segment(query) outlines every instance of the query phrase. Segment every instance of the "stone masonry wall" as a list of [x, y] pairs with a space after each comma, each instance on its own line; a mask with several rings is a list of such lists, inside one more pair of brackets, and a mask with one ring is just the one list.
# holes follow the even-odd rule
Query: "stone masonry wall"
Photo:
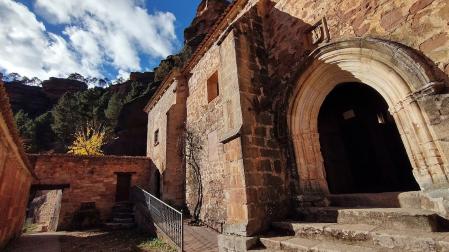
[[0, 214], [0, 250], [12, 239], [20, 236], [23, 227], [30, 186], [33, 177], [30, 166], [18, 137], [8, 99], [4, 90], [3, 84], [0, 80]]
[[[187, 88], [184, 79], [178, 76], [174, 79], [160, 99], [148, 112], [147, 154], [153, 161], [156, 167], [160, 172], [162, 179], [160, 189], [162, 199], [168, 203], [177, 207], [184, 207], [185, 200], [185, 166], [183, 160], [181, 149], [181, 138], [185, 127]], [[158, 129], [158, 142], [155, 142], [155, 133]]]
[[275, 76], [284, 80], [292, 76], [293, 70], [303, 63], [307, 53], [314, 49], [307, 41], [306, 30], [317, 22], [324, 16], [327, 20], [331, 42], [339, 40], [357, 37], [375, 37], [398, 42], [422, 52], [426, 56], [447, 75], [449, 71], [449, 31], [449, 2], [442, 0], [415, 0], [411, 1], [393, 0], [384, 0], [380, 1], [366, 0], [313, 1], [277, 0], [273, 1], [267, 0], [265, 4], [267, 7], [265, 33], [267, 48], [270, 52], [269, 63], [270, 77]]
[[[223, 100], [221, 94], [209, 103], [207, 99], [207, 80], [215, 71], [219, 70], [220, 64], [220, 54], [219, 47], [216, 46], [208, 52], [194, 69], [188, 83], [189, 89], [189, 96], [187, 100], [187, 116], [186, 127], [189, 132], [197, 138], [202, 150], [197, 153], [202, 180], [203, 194], [203, 203], [200, 217], [206, 224], [220, 231], [226, 218], [223, 182], [225, 177], [223, 163], [224, 151], [223, 146], [219, 141], [220, 131], [224, 128], [223, 109]], [[191, 169], [187, 166], [186, 189], [186, 201], [190, 211], [193, 212], [197, 199], [196, 189], [198, 186], [195, 182]], [[222, 93], [221, 71], [218, 71], [219, 81], [219, 92]]]
[[[391, 0], [375, 1], [367, 0], [309, 1], [279, 0], [272, 1], [259, 1], [259, 5], [264, 11], [264, 33], [266, 48], [268, 52], [268, 76], [270, 81], [265, 84], [271, 92], [263, 100], [270, 102], [273, 110], [277, 111], [277, 134], [282, 138], [288, 138], [286, 121], [288, 101], [292, 98], [290, 91], [307, 65], [307, 57], [318, 46], [311, 43], [310, 28], [322, 18], [326, 18], [330, 36], [329, 43], [359, 37], [373, 37], [400, 43], [418, 52], [423, 57], [417, 60], [434, 66], [436, 72], [442, 82], [448, 86], [449, 62], [449, 2], [444, 0], [417, 0], [409, 1]], [[443, 105], [447, 100], [447, 94], [437, 94], [429, 96], [425, 96], [418, 101], [421, 108], [425, 111], [427, 123], [435, 137], [437, 143], [444, 156], [440, 157], [447, 164], [449, 160], [449, 147], [447, 139], [449, 139], [449, 119]], [[443, 185], [433, 185], [437, 188], [448, 184]]]
[[57, 231], [57, 219], [59, 216], [59, 207], [61, 202], [62, 196], [62, 190], [44, 190], [42, 191], [38, 191], [33, 199], [29, 204], [28, 208], [29, 208], [28, 218], [32, 217], [33, 223], [39, 226], [37, 230], [45, 232], [50, 231]]
[[96, 207], [99, 211], [101, 220], [104, 221], [110, 218], [111, 211], [115, 201], [116, 192], [117, 172], [126, 173], [132, 173], [131, 186], [140, 186], [146, 190], [150, 190], [150, 179], [151, 169], [154, 169], [150, 159], [142, 157], [132, 157], [102, 156], [98, 157], [90, 156], [56, 155], [30, 155], [30, 158], [34, 164], [34, 170], [38, 178], [32, 183], [35, 185], [52, 185], [69, 184], [69, 188], [63, 190], [61, 207], [59, 219], [58, 230], [70, 229], [70, 225], [74, 212], [78, 210], [83, 202], [95, 202]]
[[[167, 155], [166, 151], [167, 139], [167, 112], [176, 102], [176, 91], [177, 82], [173, 81], [167, 90], [161, 98], [157, 103], [148, 113], [147, 153], [147, 156], [152, 158], [154, 165], [160, 170], [161, 174], [165, 171], [166, 167]], [[158, 143], [155, 143], [154, 135], [156, 130], [159, 130]]]
[[28, 201], [29, 190], [32, 178], [31, 173], [22, 164], [19, 157], [14, 154], [12, 150], [13, 146], [10, 145], [6, 139], [5, 132], [1, 131], [0, 134], [0, 210], [1, 214], [0, 217], [0, 247], [1, 249], [10, 239], [18, 237], [22, 232], [22, 228], [25, 219], [26, 205]]
[[[400, 43], [422, 54], [422, 58], [416, 59], [434, 66], [434, 70], [442, 82], [448, 84], [449, 64], [449, 2], [442, 0], [421, 0], [411, 1], [389, 0], [378, 1], [370, 0], [351, 0], [329, 1], [262, 0], [248, 2], [232, 25], [235, 37], [238, 69], [238, 81], [241, 91], [241, 108], [243, 120], [242, 137], [238, 139], [243, 153], [244, 170], [243, 187], [247, 192], [239, 199], [250, 207], [242, 213], [233, 215], [249, 219], [249, 228], [246, 233], [251, 233], [251, 220], [258, 224], [254, 226], [254, 230], [262, 228], [267, 223], [261, 223], [260, 218], [270, 215], [269, 206], [289, 205], [287, 199], [265, 193], [277, 188], [280, 195], [296, 194], [298, 189], [298, 178], [292, 153], [292, 145], [287, 124], [287, 113], [292, 89], [307, 65], [310, 53], [319, 46], [312, 43], [311, 29], [325, 16], [330, 37], [328, 43], [360, 37], [374, 37]], [[421, 107], [426, 113], [426, 119], [431, 127], [441, 150], [445, 155], [442, 159], [448, 162], [449, 117], [445, 107], [448, 99], [445, 93], [423, 97], [418, 101]], [[239, 234], [238, 226], [224, 231]], [[228, 209], [233, 207], [233, 201], [228, 201]], [[196, 68], [204, 61], [208, 59], [207, 53]], [[234, 219], [228, 218], [229, 223], [238, 222]], [[265, 200], [257, 195], [267, 196]], [[235, 209], [227, 213], [236, 213]]]
[[236, 23], [235, 27], [237, 62], [239, 73], [239, 80], [243, 117], [242, 140], [243, 158], [245, 174], [246, 190], [248, 201], [248, 218], [247, 235], [251, 235], [268, 227], [273, 219], [285, 216], [287, 210], [290, 206], [290, 193], [289, 189], [291, 174], [289, 169], [286, 169], [287, 164], [285, 144], [275, 135], [275, 113], [270, 107], [270, 103], [264, 98], [270, 95], [270, 89], [264, 84], [269, 82], [267, 64], [268, 55], [264, 43], [262, 17], [258, 8], [253, 7], [244, 14]]

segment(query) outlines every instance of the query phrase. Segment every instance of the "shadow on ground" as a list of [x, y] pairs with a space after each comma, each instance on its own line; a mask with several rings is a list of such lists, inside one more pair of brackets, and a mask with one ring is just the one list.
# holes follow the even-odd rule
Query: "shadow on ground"
[[96, 230], [65, 232], [45, 233], [25, 234], [19, 239], [8, 246], [6, 251], [11, 252], [33, 251], [34, 252], [84, 252], [104, 251], [125, 252], [133, 251], [138, 252], [170, 252], [175, 250], [165, 243], [158, 239], [136, 229], [130, 230], [114, 231]]

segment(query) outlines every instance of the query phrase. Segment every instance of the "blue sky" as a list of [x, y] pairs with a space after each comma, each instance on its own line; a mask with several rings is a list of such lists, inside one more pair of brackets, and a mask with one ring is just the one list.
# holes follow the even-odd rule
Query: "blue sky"
[[43, 79], [53, 76], [63, 76], [76, 71], [86, 76], [103, 77], [114, 79], [118, 76], [125, 77], [132, 71], [146, 71], [151, 70], [158, 65], [160, 60], [170, 54], [178, 53], [183, 43], [183, 31], [190, 23], [194, 16], [200, 0], [23, 0], [19, 1], [7, 0], [0, 0], [0, 54], [4, 56], [0, 61], [0, 71], [8, 73], [16, 72], [24, 76], [32, 77], [36, 76]]

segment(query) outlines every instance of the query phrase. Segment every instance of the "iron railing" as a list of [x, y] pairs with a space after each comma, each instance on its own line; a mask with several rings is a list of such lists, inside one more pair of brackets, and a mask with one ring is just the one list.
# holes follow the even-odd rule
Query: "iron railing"
[[141, 188], [136, 186], [132, 188], [131, 196], [133, 201], [143, 203], [148, 209], [150, 213], [150, 218], [153, 222], [156, 227], [177, 246], [180, 251], [183, 251], [183, 214], [179, 211], [154, 196]]

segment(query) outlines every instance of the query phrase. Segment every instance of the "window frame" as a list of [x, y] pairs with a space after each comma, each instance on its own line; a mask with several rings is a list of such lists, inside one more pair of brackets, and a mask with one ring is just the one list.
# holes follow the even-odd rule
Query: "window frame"
[[217, 70], [208, 77], [206, 85], [207, 97], [208, 104], [215, 100], [220, 94], [220, 88], [218, 74], [218, 70]]

